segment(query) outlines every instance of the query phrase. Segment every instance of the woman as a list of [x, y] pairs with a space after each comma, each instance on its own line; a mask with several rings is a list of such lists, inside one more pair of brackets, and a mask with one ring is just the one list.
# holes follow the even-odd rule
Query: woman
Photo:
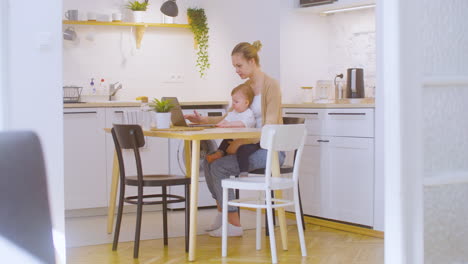
[[[241, 79], [248, 79], [244, 84], [250, 86], [255, 96], [250, 107], [254, 113], [256, 121], [256, 127], [259, 128], [266, 124], [282, 124], [281, 99], [281, 93], [278, 82], [261, 71], [258, 53], [262, 46], [261, 41], [256, 41], [252, 44], [245, 42], [237, 44], [231, 53], [232, 63]], [[221, 218], [222, 192], [221, 181], [233, 175], [239, 175], [240, 172], [236, 156], [234, 155], [228, 155], [209, 163], [205, 162], [204, 166], [205, 178], [209, 189], [213, 197], [217, 201], [218, 213], [214, 222], [209, 230], [211, 236], [221, 237]], [[243, 230], [240, 224], [240, 220], [237, 207], [228, 207], [228, 236], [242, 236]], [[249, 165], [250, 171], [255, 169], [264, 168], [266, 164], [267, 151], [263, 149], [259, 149], [249, 156]], [[230, 144], [226, 152], [229, 154], [235, 154], [238, 148], [252, 147], [252, 144], [258, 144], [258, 140], [236, 139]], [[201, 117], [197, 113], [184, 116], [192, 122], [203, 123], [218, 123], [223, 118], [207, 117]], [[229, 190], [229, 200], [235, 199], [233, 190]], [[284, 153], [280, 153], [279, 158], [281, 164], [284, 160]]]

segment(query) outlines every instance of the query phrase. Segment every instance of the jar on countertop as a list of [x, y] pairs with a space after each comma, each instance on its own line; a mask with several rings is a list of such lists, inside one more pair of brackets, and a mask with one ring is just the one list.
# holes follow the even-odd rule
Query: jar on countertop
[[302, 93], [302, 102], [305, 103], [312, 103], [314, 99], [313, 88], [312, 86], [303, 86], [301, 87]]

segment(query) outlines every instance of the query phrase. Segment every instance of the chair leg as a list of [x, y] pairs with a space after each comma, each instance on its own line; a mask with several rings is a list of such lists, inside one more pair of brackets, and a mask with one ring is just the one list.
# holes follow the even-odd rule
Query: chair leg
[[222, 257], [226, 257], [227, 255], [227, 238], [228, 218], [228, 189], [223, 187], [223, 191], [222, 210]]
[[303, 206], [302, 208], [301, 194], [299, 184], [298, 185], [298, 190], [299, 202], [300, 210], [301, 218], [303, 225], [303, 230], [306, 230], [306, 226], [304, 221]]
[[[235, 199], [239, 199], [240, 195], [239, 189], [235, 189]], [[240, 219], [240, 208], [238, 208], [238, 213]]]
[[162, 196], [163, 214], [163, 237], [164, 245], [168, 245], [168, 239], [167, 214], [167, 186], [162, 186]]
[[188, 254], [189, 248], [189, 237], [190, 217], [190, 186], [191, 185], [187, 184], [185, 186], [185, 250]]
[[[267, 217], [265, 217], [265, 236], [269, 236], [269, 232], [268, 223]], [[273, 226], [276, 226], [276, 220], [275, 213], [275, 209], [272, 209], [273, 219]], [[274, 198], [274, 191], [271, 191], [271, 197]]]
[[305, 245], [304, 233], [303, 226], [303, 222], [301, 217], [298, 217], [300, 212], [299, 199], [299, 193], [298, 186], [295, 186], [294, 189], [294, 202], [296, 218], [298, 231], [300, 244], [302, 256], [307, 256], [307, 253]]
[[272, 199], [271, 195], [272, 194], [267, 191], [265, 193], [266, 198], [266, 202], [267, 218], [269, 225], [268, 224], [270, 242], [271, 254], [272, 259], [272, 263], [277, 263], [277, 259], [276, 246], [274, 229], [273, 222], [272, 203]]
[[115, 227], [114, 237], [112, 250], [114, 251], [117, 249], [120, 231], [121, 223], [123, 212], [123, 207], [125, 191], [125, 185], [121, 183], [120, 188], [119, 202], [118, 206], [117, 219]]
[[[275, 214], [276, 216], [275, 211], [275, 210], [276, 209], [272, 208], [273, 220], [273, 225], [276, 226], [276, 219]], [[274, 198], [275, 198], [275, 196], [274, 191], [271, 191], [271, 197]], [[274, 202], [271, 203], [274, 204]]]
[[134, 250], [134, 258], [138, 258], [139, 252], [139, 247], [141, 230], [142, 214], [143, 201], [142, 197], [143, 193], [142, 186], [140, 187], [139, 185], [138, 196], [137, 212], [136, 229], [135, 233]]
[[261, 215], [261, 208], [257, 208], [256, 211], [257, 215], [256, 216], [256, 250], [261, 250]]

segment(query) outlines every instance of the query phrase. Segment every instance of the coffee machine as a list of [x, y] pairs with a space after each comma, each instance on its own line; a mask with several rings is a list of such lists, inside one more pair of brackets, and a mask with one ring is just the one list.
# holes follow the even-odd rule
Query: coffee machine
[[364, 82], [363, 69], [361, 68], [351, 68], [347, 69], [347, 83], [346, 98], [363, 98], [365, 97], [364, 90]]

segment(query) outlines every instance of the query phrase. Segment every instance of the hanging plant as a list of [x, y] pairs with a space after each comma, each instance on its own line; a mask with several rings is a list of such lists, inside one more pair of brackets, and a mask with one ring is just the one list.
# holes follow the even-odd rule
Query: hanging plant
[[188, 8], [187, 11], [188, 21], [194, 36], [196, 44], [198, 44], [198, 48], [196, 65], [200, 74], [200, 77], [203, 78], [206, 74], [207, 69], [210, 67], [208, 56], [208, 41], [209, 37], [208, 33], [209, 29], [207, 24], [207, 20], [204, 9], [200, 8]]

